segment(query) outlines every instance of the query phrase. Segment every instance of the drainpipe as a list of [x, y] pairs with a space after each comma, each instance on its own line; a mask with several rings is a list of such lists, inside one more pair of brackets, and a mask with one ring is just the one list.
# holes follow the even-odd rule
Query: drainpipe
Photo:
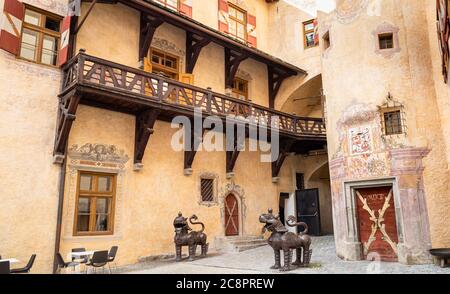
[[58, 265], [56, 257], [59, 252], [60, 248], [61, 239], [62, 223], [63, 207], [64, 199], [65, 181], [66, 175], [67, 157], [65, 156], [61, 165], [59, 177], [58, 195], [58, 199], [57, 222], [56, 228], [55, 245], [54, 255], [53, 268], [53, 274], [57, 272]]

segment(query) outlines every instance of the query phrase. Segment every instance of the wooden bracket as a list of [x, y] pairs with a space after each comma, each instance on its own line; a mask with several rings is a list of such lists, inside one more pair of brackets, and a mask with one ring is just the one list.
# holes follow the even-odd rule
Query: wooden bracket
[[196, 63], [203, 47], [207, 46], [211, 41], [210, 39], [204, 37], [200, 37], [188, 31], [186, 33], [186, 73], [191, 74], [193, 73]]
[[164, 21], [161, 19], [141, 12], [140, 28], [139, 47], [139, 60], [142, 61], [147, 55], [151, 45], [153, 38], [155, 32], [158, 27], [163, 24]]
[[287, 156], [289, 155], [291, 147], [292, 147], [295, 141], [296, 140], [288, 139], [286, 140], [280, 140], [280, 148], [277, 160], [273, 162], [272, 163], [272, 178], [277, 178], [284, 162]]
[[190, 132], [191, 141], [190, 142], [190, 146], [185, 146], [188, 147], [185, 151], [184, 158], [184, 167], [185, 171], [188, 170], [192, 169], [192, 165], [199, 147], [203, 139], [203, 136], [205, 132], [205, 129], [200, 130], [202, 131], [197, 131], [194, 126], [194, 124], [193, 123]]
[[226, 170], [227, 174], [231, 174], [234, 172], [234, 168], [239, 155], [240, 154], [240, 150], [242, 150], [241, 142], [238, 141], [238, 135], [236, 134], [234, 135], [233, 150], [228, 150], [229, 148], [227, 143], [226, 160]]
[[135, 169], [142, 169], [142, 160], [144, 156], [145, 150], [150, 137], [154, 132], [154, 125], [161, 111], [162, 110], [156, 109], [150, 109], [142, 112], [136, 116], [135, 137], [135, 146], [134, 159]]
[[270, 108], [274, 108], [275, 104], [275, 100], [277, 95], [284, 80], [292, 75], [292, 74], [280, 71], [275, 68], [271, 66], [268, 66], [268, 70], [269, 102], [269, 106]]
[[81, 98], [79, 94], [75, 93], [71, 93], [65, 97], [60, 98], [58, 113], [57, 126], [56, 134], [55, 139], [54, 154], [55, 158], [59, 158], [58, 163], [60, 162], [60, 159], [64, 157], [66, 152], [66, 148], [70, 132], [73, 122], [76, 118], [76, 112]]
[[243, 61], [248, 58], [249, 58], [249, 55], [245, 53], [242, 53], [234, 51], [228, 48], [225, 48], [225, 88], [232, 88], [233, 86], [233, 82], [240, 64]]

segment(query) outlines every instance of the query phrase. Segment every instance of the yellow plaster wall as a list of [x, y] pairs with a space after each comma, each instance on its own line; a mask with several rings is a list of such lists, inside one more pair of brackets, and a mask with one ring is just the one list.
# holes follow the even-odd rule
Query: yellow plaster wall
[[[432, 246], [438, 247], [450, 245], [449, 216], [448, 212], [449, 202], [447, 157], [441, 118], [437, 101], [434, 80], [440, 79], [432, 70], [432, 59], [437, 53], [430, 54], [429, 35], [428, 27], [425, 1], [381, 1], [379, 13], [366, 14], [366, 9], [362, 11], [356, 19], [345, 24], [338, 21], [335, 13], [320, 19], [319, 24], [330, 25], [333, 45], [322, 62], [324, 88], [327, 99], [328, 147], [330, 158], [343, 151], [343, 147], [346, 143], [341, 140], [342, 134], [337, 125], [346, 110], [357, 104], [368, 105], [373, 108], [384, 103], [388, 92], [405, 105], [406, 119], [408, 130], [406, 137], [393, 138], [383, 143], [389, 148], [400, 148], [404, 146], [424, 147], [432, 150], [424, 160], [424, 181], [431, 231]], [[397, 53], [391, 58], [385, 58], [375, 53], [375, 39], [372, 33], [382, 22], [387, 22], [399, 28], [399, 42], [401, 51]], [[376, 133], [372, 135], [378, 137], [382, 134]]]
[[[64, 218], [62, 251], [66, 256], [72, 248], [80, 246], [90, 249], [107, 249], [113, 245], [119, 245], [118, 265], [131, 264], [137, 262], [140, 257], [173, 253], [173, 220], [180, 210], [187, 216], [194, 213], [205, 223], [210, 245], [213, 249], [215, 236], [224, 236], [224, 228], [221, 219], [220, 205], [209, 207], [199, 205], [199, 184], [200, 174], [207, 172], [216, 174], [219, 191], [232, 181], [225, 179], [225, 152], [198, 152], [193, 165], [193, 175], [187, 176], [183, 175], [183, 153], [173, 151], [170, 144], [172, 135], [176, 130], [170, 128], [170, 124], [158, 121], [155, 127], [155, 132], [151, 137], [143, 160], [144, 168], [138, 172], [132, 170], [132, 159], [126, 164], [123, 185], [125, 187], [122, 202], [116, 208], [116, 226], [121, 228], [114, 236], [90, 237], [72, 237], [74, 197], [74, 190], [69, 189], [70, 179], [70, 165], [68, 170], [64, 210]], [[235, 169], [234, 183], [243, 189], [246, 207], [244, 227], [243, 231], [245, 235], [259, 235], [261, 228], [257, 217], [269, 208], [278, 206], [277, 185], [272, 183], [270, 163], [260, 163], [259, 152], [242, 152], [239, 157]], [[134, 145], [134, 117], [127, 115], [80, 105], [69, 141], [69, 145], [91, 143], [112, 144], [123, 150], [132, 158]]]

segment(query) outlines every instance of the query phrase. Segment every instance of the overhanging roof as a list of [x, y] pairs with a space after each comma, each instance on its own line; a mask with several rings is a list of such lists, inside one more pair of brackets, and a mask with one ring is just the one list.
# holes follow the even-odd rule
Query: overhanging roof
[[148, 0], [116, 0], [110, 1], [100, 0], [99, 3], [116, 3], [118, 2], [148, 14], [154, 17], [160, 18], [167, 23], [202, 37], [209, 38], [212, 42], [229, 49], [244, 54], [253, 59], [266, 64], [278, 71], [280, 71], [290, 75], [307, 74], [306, 71], [298, 67], [257, 49], [250, 47], [243, 43], [219, 31], [209, 27], [191, 18], [171, 10], [152, 1]]

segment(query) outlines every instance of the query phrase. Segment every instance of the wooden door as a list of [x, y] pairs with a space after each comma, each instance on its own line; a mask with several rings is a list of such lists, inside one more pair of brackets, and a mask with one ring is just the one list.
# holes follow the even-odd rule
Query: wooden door
[[[297, 190], [296, 193], [297, 221], [305, 222], [308, 226], [308, 234], [315, 236], [320, 236], [321, 234], [320, 212], [319, 195], [319, 189], [306, 189], [304, 190]], [[298, 230], [303, 230], [303, 227], [297, 227]]]
[[372, 188], [356, 189], [357, 216], [360, 240], [362, 244], [362, 259], [373, 259], [373, 253], [377, 253], [381, 261], [398, 261], [397, 251], [398, 237], [393, 191], [392, 187], [376, 187]]
[[239, 211], [238, 202], [236, 198], [233, 194], [231, 194], [226, 197], [225, 202], [225, 235], [228, 236], [234, 236], [239, 235]]

